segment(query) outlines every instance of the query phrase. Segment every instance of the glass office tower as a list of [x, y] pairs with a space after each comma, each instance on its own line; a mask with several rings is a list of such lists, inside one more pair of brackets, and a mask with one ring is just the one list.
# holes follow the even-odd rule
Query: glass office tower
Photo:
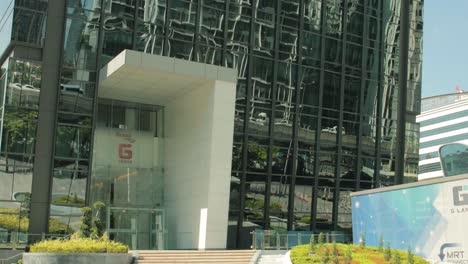
[[[98, 127], [125, 129], [130, 116], [143, 111], [152, 119], [160, 109], [157, 105], [136, 105], [98, 100], [99, 70], [125, 49], [232, 68], [238, 71], [229, 213], [228, 248], [249, 247], [249, 232], [255, 229], [351, 232], [350, 192], [417, 180], [419, 128], [414, 119], [420, 110], [423, 0], [143, 0], [16, 0], [12, 9], [12, 41], [1, 57], [3, 65], [1, 100], [2, 116], [0, 174], [8, 183], [1, 201], [8, 214], [24, 214], [22, 202], [14, 199], [17, 192], [32, 193], [31, 210], [25, 217], [56, 220], [66, 225], [59, 230], [51, 230], [52, 225], [36, 220], [30, 230], [66, 231], [79, 221], [79, 209], [86, 201], [105, 199], [111, 204], [113, 187], [94, 184], [111, 170], [93, 167]], [[145, 124], [130, 122], [136, 130], [152, 131], [152, 137], [157, 139], [155, 122], [148, 119]], [[148, 167], [144, 174], [155, 168], [154, 183], [156, 187], [160, 168]], [[123, 123], [112, 123], [113, 118], [123, 118]], [[112, 117], [109, 109], [123, 112]], [[155, 204], [160, 202], [158, 197], [153, 198]], [[403, 34], [401, 28], [410, 29]]]

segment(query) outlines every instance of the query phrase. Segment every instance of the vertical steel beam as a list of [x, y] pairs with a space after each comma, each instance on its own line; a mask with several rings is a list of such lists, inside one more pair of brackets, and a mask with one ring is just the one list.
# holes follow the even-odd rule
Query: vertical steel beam
[[333, 201], [332, 220], [333, 230], [336, 230], [338, 226], [338, 222], [339, 198], [340, 193], [339, 189], [340, 185], [341, 165], [343, 157], [342, 152], [342, 133], [343, 123], [344, 113], [343, 115], [344, 107], [344, 102], [345, 80], [346, 58], [346, 45], [348, 8], [348, 0], [343, 0], [342, 27], [342, 49], [341, 66], [340, 95], [339, 117], [337, 133], [337, 143], [338, 143], [336, 160], [335, 183]]
[[326, 25], [326, 13], [327, 0], [323, 0], [321, 7], [321, 30], [320, 59], [320, 72], [319, 97], [317, 117], [317, 125], [315, 141], [316, 145], [315, 150], [314, 179], [314, 184], [312, 198], [311, 221], [311, 230], [316, 233], [317, 227], [317, 214], [318, 194], [320, 167], [320, 156], [321, 126], [323, 99], [325, 79], [325, 75], [324, 71], [325, 67], [325, 47]]
[[243, 224], [245, 202], [246, 190], [245, 191], [246, 185], [248, 154], [248, 128], [249, 122], [250, 104], [252, 93], [252, 88], [253, 62], [252, 64], [253, 57], [253, 53], [255, 37], [255, 21], [257, 9], [257, 0], [252, 0], [251, 12], [249, 40], [248, 57], [248, 61], [246, 93], [246, 100], [244, 120], [244, 135], [243, 139], [242, 160], [242, 172], [240, 186], [240, 205], [237, 225], [236, 240], [236, 244], [239, 249], [241, 242], [241, 232]]
[[[356, 176], [355, 189], [358, 190], [360, 189], [360, 184], [362, 163], [361, 158], [362, 160], [363, 126], [363, 117], [365, 112], [364, 109], [364, 98], [366, 86], [367, 69], [368, 49], [369, 49], [368, 44], [368, 16], [364, 15], [363, 28], [362, 46], [361, 53], [362, 58], [361, 63], [361, 82], [359, 98], [359, 128], [357, 140], [357, 151], [356, 172]], [[364, 13], [367, 14], [368, 6], [364, 4]]]
[[[53, 178], [54, 149], [55, 143], [57, 103], [60, 86], [60, 80], [62, 60], [63, 43], [65, 27], [66, 12], [66, 1], [58, 0], [49, 0], [48, 4], [46, 33], [43, 50], [43, 55], [41, 89], [42, 93], [39, 99], [39, 112], [36, 139], [34, 167], [33, 172], [30, 216], [29, 233], [34, 234], [47, 233], [48, 229], [50, 201]], [[35, 241], [40, 240], [40, 237], [32, 236], [31, 241]]]
[[290, 161], [292, 164], [291, 180], [289, 193], [288, 210], [288, 217], [287, 230], [294, 230], [294, 219], [295, 187], [296, 181], [298, 153], [298, 134], [301, 110], [300, 102], [301, 96], [301, 88], [302, 84], [301, 79], [303, 75], [301, 72], [302, 68], [302, 46], [303, 40], [304, 18], [304, 2], [305, 1], [301, 0], [299, 8], [299, 27], [298, 31], [297, 52], [296, 80], [295, 91], [295, 110], [293, 128], [293, 148], [292, 157]]
[[408, 72], [409, 26], [410, 28], [409, 13], [409, 0], [401, 0], [400, 13], [400, 37], [399, 68], [398, 110], [397, 115], [397, 142], [395, 176], [395, 184], [402, 184], [404, 176], [405, 156], [405, 144], [406, 118], [407, 92]]
[[269, 126], [269, 142], [267, 162], [267, 180], [265, 189], [264, 224], [265, 224], [264, 228], [269, 230], [270, 226], [270, 206], [271, 194], [272, 172], [273, 155], [274, 139], [274, 119], [276, 108], [276, 101], [278, 70], [279, 49], [281, 29], [280, 16], [281, 18], [281, 1], [276, 1], [275, 10], [274, 23], [275, 27], [274, 44], [273, 67], [272, 73], [273, 75], [272, 80], [271, 95], [271, 110]]
[[379, 80], [377, 89], [377, 100], [376, 133], [376, 137], [375, 156], [376, 158], [374, 166], [374, 188], [380, 187], [381, 181], [380, 173], [381, 167], [381, 150], [382, 128], [383, 121], [382, 120], [383, 103], [385, 99], [383, 97], [383, 93], [385, 77], [384, 69], [385, 57], [385, 25], [383, 21], [383, 17], [384, 7], [383, 1], [387, 0], [379, 0], [379, 6], [378, 21], [380, 22], [379, 33], [380, 44], [379, 47], [379, 64], [378, 62], [379, 67], [378, 72], [379, 76]]
[[[100, 23], [99, 26], [98, 39], [98, 43], [96, 61], [96, 77], [95, 90], [93, 100], [93, 113], [91, 133], [91, 141], [89, 157], [89, 164], [92, 164], [94, 152], [94, 147], [95, 139], [94, 135], [95, 135], [97, 121], [98, 111], [98, 101], [99, 79], [102, 57], [103, 46], [104, 40], [104, 27], [103, 23]], [[92, 166], [88, 166], [88, 170], [86, 192], [86, 201], [87, 205], [90, 205], [91, 184], [92, 178]], [[101, 8], [100, 13], [101, 18], [105, 16], [104, 8]], [[101, 1], [101, 7], [104, 3], [104, 0], [98, 0]], [[104, 21], [104, 19], [101, 19], [101, 21]]]

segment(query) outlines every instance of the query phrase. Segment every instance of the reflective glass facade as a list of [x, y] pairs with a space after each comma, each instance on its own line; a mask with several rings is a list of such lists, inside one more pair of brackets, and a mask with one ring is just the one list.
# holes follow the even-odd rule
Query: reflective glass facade
[[11, 55], [2, 67], [2, 76], [0, 92], [1, 97], [0, 104], [1, 113], [0, 136], [1, 147], [0, 154], [1, 195], [0, 202], [0, 215], [3, 217], [1, 221], [6, 221], [5, 217], [16, 220], [13, 230], [26, 232], [29, 213], [27, 209], [29, 206], [28, 202], [31, 191], [31, 187], [33, 174], [32, 170], [34, 162], [37, 121], [38, 115], [38, 100], [40, 92], [41, 74], [41, 66], [40, 62], [36, 62], [16, 59]]
[[[63, 179], [68, 179], [75, 199], [65, 199], [70, 210], [54, 211], [52, 202], [50, 215], [74, 224], [78, 218], [75, 208], [82, 206], [81, 200], [94, 196], [93, 187], [93, 137], [100, 121], [97, 96], [98, 71], [125, 48], [149, 53], [234, 68], [238, 71], [229, 213], [228, 247], [248, 247], [251, 229], [262, 229], [318, 231], [333, 230], [350, 234], [351, 225], [350, 192], [416, 180], [418, 161], [418, 125], [414, 120], [420, 109], [423, 0], [410, 0], [409, 14], [400, 14], [401, 0], [189, 0], [67, 0], [66, 4], [60, 73], [54, 140], [52, 198], [62, 193], [56, 184]], [[408, 62], [400, 61], [400, 16], [409, 16]], [[34, 30], [38, 36], [25, 36], [20, 29], [13, 39], [42, 45], [40, 30]], [[400, 91], [400, 63], [408, 63], [407, 90]], [[33, 127], [38, 118], [21, 116], [18, 120], [25, 120]], [[22, 147], [30, 154], [21, 153], [21, 157], [34, 157], [34, 148]], [[37, 14], [23, 22], [39, 27], [38, 23], [29, 22], [42, 16]], [[19, 103], [33, 104], [27, 94], [23, 101], [20, 93]], [[406, 107], [399, 103], [401, 92], [406, 95]], [[396, 164], [398, 155], [404, 155], [404, 164]], [[17, 5], [27, 5], [37, 1], [18, 1]], [[396, 173], [397, 166], [404, 166], [403, 175]], [[397, 135], [404, 137], [402, 146], [397, 143]], [[398, 113], [403, 113], [407, 120], [398, 120]], [[2, 156], [7, 146], [2, 141]], [[40, 13], [47, 9], [31, 8]]]

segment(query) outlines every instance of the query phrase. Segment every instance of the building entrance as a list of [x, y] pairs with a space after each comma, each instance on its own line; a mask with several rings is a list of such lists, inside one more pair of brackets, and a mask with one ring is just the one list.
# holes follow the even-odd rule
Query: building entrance
[[106, 203], [107, 211], [106, 227], [111, 239], [125, 243], [131, 250], [165, 249], [165, 227], [164, 182], [164, 176], [162, 164], [163, 138], [163, 107], [114, 100], [100, 99], [98, 107], [98, 120], [94, 134], [95, 142], [93, 152], [93, 164], [91, 190], [91, 202], [100, 201]]
[[165, 226], [165, 214], [163, 209], [139, 208], [117, 207], [109, 207], [107, 210], [107, 214], [106, 229], [111, 239], [121, 242], [129, 246], [130, 249], [147, 250], [161, 250], [166, 248], [165, 243], [165, 237], [166, 233]]

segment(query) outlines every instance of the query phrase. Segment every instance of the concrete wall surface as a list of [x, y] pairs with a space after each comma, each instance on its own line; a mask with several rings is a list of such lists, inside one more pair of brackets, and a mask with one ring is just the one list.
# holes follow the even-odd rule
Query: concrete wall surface
[[126, 253], [24, 253], [23, 258], [24, 264], [88, 264], [92, 263], [109, 264], [131, 264], [131, 256]]
[[[166, 105], [165, 130], [166, 128], [165, 161], [165, 203], [167, 214], [169, 237], [168, 249], [226, 249], [230, 184], [235, 100], [235, 84], [221, 81], [210, 81], [177, 97]], [[203, 208], [206, 212], [206, 221], [202, 223], [201, 217]], [[200, 227], [206, 231], [200, 233]]]

